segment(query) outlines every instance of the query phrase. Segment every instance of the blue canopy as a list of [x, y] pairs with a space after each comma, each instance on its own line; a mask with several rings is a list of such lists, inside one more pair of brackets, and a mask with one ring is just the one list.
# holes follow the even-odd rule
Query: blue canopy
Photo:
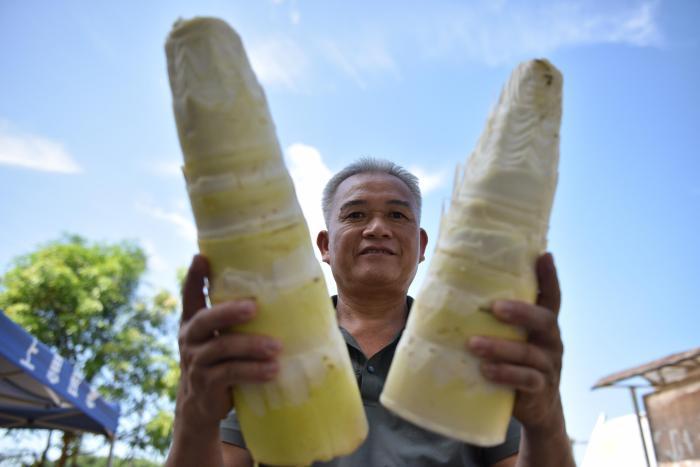
[[0, 428], [42, 428], [97, 433], [113, 438], [116, 430], [119, 418], [119, 405], [110, 403], [100, 397], [97, 391], [84, 381], [79, 370], [11, 320], [0, 309]]

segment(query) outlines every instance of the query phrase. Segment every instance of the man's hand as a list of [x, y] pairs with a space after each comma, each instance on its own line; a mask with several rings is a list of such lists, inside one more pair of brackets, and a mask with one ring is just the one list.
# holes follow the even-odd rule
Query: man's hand
[[180, 363], [181, 375], [178, 399], [179, 413], [188, 419], [189, 423], [216, 425], [225, 417], [232, 407], [231, 389], [235, 384], [265, 382], [274, 378], [278, 371], [278, 363], [275, 358], [281, 349], [280, 342], [266, 337], [230, 332], [232, 326], [247, 322], [253, 318], [256, 312], [255, 302], [249, 300], [233, 301], [219, 304], [207, 309], [203, 291], [204, 279], [209, 273], [208, 263], [203, 256], [197, 255], [192, 262], [183, 289], [183, 311], [179, 334]]
[[500, 321], [526, 329], [527, 339], [523, 342], [487, 337], [473, 337], [467, 345], [473, 353], [483, 359], [481, 366], [482, 373], [490, 381], [516, 388], [516, 397], [513, 415], [522, 423], [523, 429], [518, 465], [557, 466], [574, 465], [566, 432], [559, 390], [563, 351], [563, 345], [557, 320], [561, 301], [560, 288], [552, 255], [548, 253], [539, 257], [536, 265], [539, 293], [535, 305], [517, 301], [496, 301], [492, 308], [493, 313]]
[[256, 304], [250, 300], [230, 301], [207, 308], [203, 290], [205, 278], [209, 275], [209, 266], [205, 257], [197, 254], [191, 263], [183, 289], [183, 310], [179, 333], [180, 367], [181, 372], [177, 398], [174, 439], [167, 465], [220, 465], [219, 423], [231, 410], [233, 401], [232, 390], [234, 385], [242, 383], [260, 383], [272, 380], [279, 371], [278, 355], [281, 349], [279, 341], [267, 337], [231, 332], [232, 326], [250, 321], [256, 314]]
[[483, 360], [481, 367], [483, 375], [491, 381], [513, 387], [517, 390], [514, 416], [526, 427], [536, 428], [549, 425], [552, 417], [560, 415], [559, 398], [559, 386], [562, 363], [563, 347], [557, 320], [560, 304], [560, 291], [556, 271], [551, 254], [545, 254], [539, 258], [536, 265], [539, 287], [539, 294], [535, 305], [517, 301], [496, 301], [493, 306], [493, 313], [501, 321], [523, 328], [527, 331], [527, 340], [523, 342], [483, 337], [475, 337], [470, 340], [469, 349]]

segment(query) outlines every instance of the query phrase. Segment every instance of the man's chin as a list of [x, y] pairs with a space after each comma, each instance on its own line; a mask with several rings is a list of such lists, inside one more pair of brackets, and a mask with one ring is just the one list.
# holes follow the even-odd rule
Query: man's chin
[[411, 278], [405, 276], [399, 268], [394, 264], [362, 264], [355, 263], [352, 268], [346, 269], [347, 274], [338, 275], [334, 275], [336, 284], [339, 291], [343, 290], [347, 292], [354, 290], [361, 292], [386, 290], [388, 292], [394, 292], [400, 290], [407, 291]]
[[404, 281], [404, 279], [387, 271], [387, 272], [378, 271], [375, 269], [356, 276], [356, 282], [360, 283], [365, 287], [369, 289], [374, 289], [389, 288], [393, 289], [401, 286]]

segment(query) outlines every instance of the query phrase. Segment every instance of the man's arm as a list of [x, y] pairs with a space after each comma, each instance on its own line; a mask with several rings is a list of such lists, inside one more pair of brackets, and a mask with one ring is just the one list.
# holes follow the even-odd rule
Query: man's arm
[[223, 458], [223, 465], [226, 467], [253, 467], [254, 463], [249, 451], [238, 446], [227, 443], [221, 443], [222, 454]]
[[519, 467], [542, 466], [575, 466], [570, 441], [565, 428], [563, 412], [559, 403], [558, 414], [549, 426], [538, 428], [523, 428], [517, 464], [512, 464]]
[[[218, 426], [210, 426], [211, 429], [189, 430], [185, 427], [179, 426], [184, 418], [176, 410], [175, 425], [173, 435], [173, 439], [165, 466], [170, 467], [199, 465], [203, 465], [215, 467], [225, 466], [222, 455], [221, 444], [218, 431]], [[178, 392], [178, 399], [181, 399], [181, 392]]]
[[469, 350], [483, 359], [481, 370], [487, 379], [496, 383], [510, 386], [516, 389], [514, 416], [522, 423], [522, 432], [517, 464], [512, 457], [496, 463], [494, 467], [566, 467], [575, 465], [565, 425], [559, 390], [563, 351], [563, 346], [557, 320], [561, 298], [556, 270], [551, 254], [545, 254], [539, 258], [536, 265], [539, 289], [536, 305], [515, 301], [498, 301], [493, 306], [493, 313], [499, 320], [526, 329], [528, 337], [524, 343], [489, 337], [475, 337], [468, 342]]
[[[545, 466], [573, 466], [574, 462], [570, 448], [570, 442], [564, 426], [557, 424], [550, 429], [540, 432], [530, 429], [523, 429], [519, 449], [519, 453], [495, 463], [490, 467], [514, 467]], [[561, 420], [563, 423], [563, 415]]]
[[172, 445], [165, 465], [169, 467], [203, 465], [217, 467], [226, 465], [243, 466], [253, 464], [240, 453], [224, 447], [219, 434], [219, 424], [232, 408], [232, 386], [242, 382], [262, 382], [271, 380], [277, 375], [279, 365], [276, 358], [280, 350], [280, 342], [266, 337], [227, 332], [234, 325], [244, 323], [252, 319], [256, 312], [255, 304], [250, 301], [234, 301], [220, 304], [207, 308], [203, 291], [204, 281], [209, 273], [208, 261], [202, 256], [196, 256], [191, 264], [183, 289], [183, 311], [178, 340], [180, 352], [180, 379], [176, 403], [176, 410]]
[[493, 466], [490, 467], [515, 467], [517, 466], [518, 454], [515, 454], [507, 458], [497, 462], [491, 465]]

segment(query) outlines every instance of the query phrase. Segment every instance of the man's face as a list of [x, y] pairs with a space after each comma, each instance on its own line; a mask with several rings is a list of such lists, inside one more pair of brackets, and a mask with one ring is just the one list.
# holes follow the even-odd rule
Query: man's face
[[349, 177], [339, 185], [332, 203], [328, 229], [319, 233], [317, 241], [324, 262], [330, 265], [339, 290], [350, 290], [355, 288], [400, 290], [405, 293], [414, 277], [418, 264], [423, 258], [427, 242], [427, 234], [419, 227], [416, 203], [409, 189], [400, 179], [386, 173], [364, 173]]

